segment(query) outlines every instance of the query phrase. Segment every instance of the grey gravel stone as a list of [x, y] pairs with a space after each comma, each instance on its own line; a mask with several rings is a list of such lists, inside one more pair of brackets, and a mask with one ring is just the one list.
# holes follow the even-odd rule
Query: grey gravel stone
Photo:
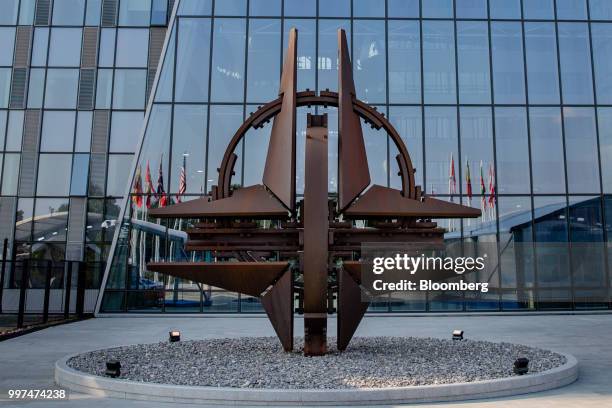
[[467, 340], [457, 341], [446, 339], [402, 337], [355, 337], [346, 351], [340, 352], [334, 348], [335, 338], [329, 338], [330, 352], [323, 357], [306, 357], [302, 355], [303, 338], [295, 338], [295, 352], [285, 353], [276, 338], [271, 337], [246, 337], [235, 339], [218, 339], [135, 345], [95, 351], [79, 355], [70, 359], [67, 364], [74, 369], [97, 375], [104, 375], [105, 361], [115, 358], [121, 362], [121, 378], [135, 381], [182, 385], [252, 388], [316, 389], [377, 388], [467, 382], [513, 376], [513, 363], [519, 356], [530, 359], [529, 373], [541, 372], [565, 364], [565, 357], [550, 351], [514, 344]]

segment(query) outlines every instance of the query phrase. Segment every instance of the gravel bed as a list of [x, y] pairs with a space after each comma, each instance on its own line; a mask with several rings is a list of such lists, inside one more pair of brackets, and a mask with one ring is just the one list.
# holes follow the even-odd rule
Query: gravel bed
[[182, 385], [255, 388], [316, 389], [377, 388], [467, 382], [513, 376], [513, 363], [517, 357], [526, 357], [530, 360], [529, 373], [545, 371], [564, 364], [566, 357], [550, 351], [514, 344], [467, 340], [455, 341], [448, 339], [401, 337], [358, 337], [353, 339], [346, 352], [338, 352], [335, 348], [335, 338], [329, 338], [330, 352], [324, 357], [306, 357], [302, 355], [303, 339], [296, 337], [295, 352], [285, 353], [276, 338], [270, 337], [218, 339], [135, 345], [95, 351], [76, 356], [68, 360], [68, 366], [94, 375], [104, 375], [105, 361], [115, 358], [121, 362], [121, 378], [135, 381]]

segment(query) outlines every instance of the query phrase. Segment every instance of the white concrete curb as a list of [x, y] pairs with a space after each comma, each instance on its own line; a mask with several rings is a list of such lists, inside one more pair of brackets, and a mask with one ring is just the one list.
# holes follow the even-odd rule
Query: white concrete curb
[[455, 401], [499, 397], [529, 393], [553, 389], [570, 384], [578, 378], [578, 362], [572, 355], [564, 354], [567, 360], [564, 365], [544, 372], [491, 380], [463, 383], [404, 387], [380, 389], [372, 388], [319, 390], [315, 389], [290, 390], [284, 389], [246, 389], [226, 387], [186, 386], [138, 382], [91, 375], [68, 367], [66, 363], [73, 355], [65, 357], [55, 363], [55, 381], [58, 385], [77, 392], [100, 396], [125, 399], [199, 404], [238, 405], [348, 405], [346, 406]]

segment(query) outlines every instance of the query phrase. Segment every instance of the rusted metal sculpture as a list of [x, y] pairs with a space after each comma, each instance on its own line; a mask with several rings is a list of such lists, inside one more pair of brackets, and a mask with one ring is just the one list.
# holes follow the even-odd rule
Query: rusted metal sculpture
[[[356, 98], [345, 31], [338, 30], [339, 68], [339, 92], [321, 91], [318, 95], [313, 91], [296, 92], [297, 30], [291, 29], [283, 68], [279, 97], [261, 107], [242, 124], [229, 143], [219, 169], [218, 186], [213, 186], [209, 197], [150, 210], [151, 217], [200, 219], [192, 229], [187, 230], [186, 251], [214, 251], [218, 262], [168, 262], [148, 263], [148, 269], [259, 298], [285, 350], [293, 350], [293, 327], [294, 293], [298, 293], [303, 301], [305, 341], [304, 350], [305, 355], [321, 355], [327, 352], [327, 317], [333, 295], [337, 292], [338, 350], [346, 349], [368, 306], [360, 297], [361, 273], [359, 255], [362, 242], [414, 242], [443, 243], [443, 231], [431, 218], [479, 217], [480, 210], [424, 196], [420, 187], [415, 185], [414, 169], [407, 150], [399, 134], [382, 114]], [[328, 136], [326, 115], [308, 115], [305, 158], [305, 188], [302, 201], [296, 201], [296, 108], [302, 106], [338, 107], [338, 195], [332, 198], [328, 192]], [[258, 128], [271, 119], [273, 123], [262, 184], [231, 190], [231, 182], [237, 157], [234, 151], [249, 129]], [[371, 184], [361, 125], [361, 119], [392, 139], [399, 153], [396, 158], [401, 179], [401, 190]], [[359, 228], [353, 220], [366, 220], [369, 227]], [[256, 220], [272, 220], [266, 229]]]

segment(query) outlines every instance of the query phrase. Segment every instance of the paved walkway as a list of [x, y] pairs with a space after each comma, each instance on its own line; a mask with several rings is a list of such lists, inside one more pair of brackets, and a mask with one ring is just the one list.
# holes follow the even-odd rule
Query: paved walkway
[[[356, 334], [360, 336], [386, 335], [399, 336], [405, 335], [443, 337], [448, 338], [453, 328], [462, 328], [468, 338], [521, 343], [571, 353], [580, 361], [580, 379], [575, 383], [561, 389], [510, 398], [453, 403], [434, 404], [428, 406], [461, 408], [466, 407], [553, 407], [557, 408], [570, 407], [612, 407], [612, 315], [485, 316], [371, 317], [365, 318]], [[53, 367], [56, 360], [65, 355], [88, 350], [128, 344], [166, 340], [168, 331], [175, 328], [181, 330], [183, 339], [250, 336], [272, 336], [273, 330], [265, 317], [212, 317], [208, 318], [162, 317], [143, 318], [127, 317], [123, 318], [98, 318], [46, 329], [0, 343], [0, 406], [37, 407], [148, 407], [152, 406], [150, 402], [144, 402], [97, 398], [81, 394], [71, 394], [69, 401], [38, 401], [6, 402], [7, 389], [42, 389], [53, 387]], [[302, 334], [302, 320], [296, 318], [296, 334]], [[330, 334], [335, 333], [335, 319], [330, 319]], [[156, 407], [178, 407], [172, 404], [155, 404]]]

